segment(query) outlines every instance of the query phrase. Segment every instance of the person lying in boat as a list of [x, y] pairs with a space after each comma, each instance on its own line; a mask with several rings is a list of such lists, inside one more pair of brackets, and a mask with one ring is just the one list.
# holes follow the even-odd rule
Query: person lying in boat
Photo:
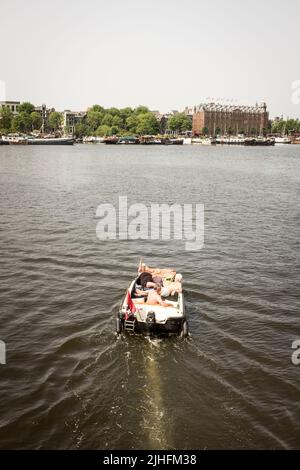
[[164, 307], [173, 306], [173, 304], [169, 302], [162, 300], [160, 293], [161, 293], [161, 286], [157, 284], [156, 284], [154, 288], [149, 291], [148, 290], [147, 303], [149, 305], [160, 305]]
[[148, 294], [148, 291], [154, 287], [155, 286], [155, 282], [151, 274], [147, 272], [142, 272], [138, 278], [135, 285], [135, 294], [139, 296], [144, 296], [145, 298]]
[[182, 275], [179, 273], [177, 273], [173, 282], [168, 282], [164, 281], [164, 284], [161, 291], [161, 295], [164, 297], [173, 296], [177, 293], [182, 293]]
[[158, 276], [164, 278], [170, 278], [174, 279], [176, 272], [169, 268], [160, 269], [158, 268], [150, 268], [140, 261], [138, 269], [139, 274], [140, 273], [147, 272], [151, 274], [153, 275], [151, 276]]
[[143, 289], [149, 288], [153, 288], [155, 285], [155, 283], [151, 274], [152, 273], [146, 272], [142, 272], [136, 282], [137, 286], [139, 286]]

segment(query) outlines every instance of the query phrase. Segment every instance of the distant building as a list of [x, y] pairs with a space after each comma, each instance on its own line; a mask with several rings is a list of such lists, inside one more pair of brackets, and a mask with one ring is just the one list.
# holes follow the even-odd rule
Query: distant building
[[190, 107], [186, 106], [183, 112], [186, 116], [193, 117], [194, 114], [196, 110], [196, 106], [192, 107]]
[[63, 128], [67, 129], [70, 133], [74, 134], [75, 130], [75, 126], [83, 120], [86, 115], [86, 112], [79, 112], [67, 110], [64, 110], [62, 114], [63, 114]]
[[225, 135], [236, 135], [240, 134], [251, 135], [261, 135], [266, 132], [268, 125], [268, 121], [269, 117], [266, 104], [251, 106], [225, 105], [214, 103], [210, 103], [206, 104], [201, 104], [195, 107], [193, 117], [193, 134], [197, 135], [204, 134], [214, 136], [218, 134]]
[[281, 117], [277, 116], [272, 119], [271, 122], [278, 122], [283, 121], [283, 114]]
[[165, 114], [161, 113], [158, 111], [150, 111], [153, 113], [157, 120], [159, 124], [159, 133], [162, 134], [166, 134], [167, 132], [167, 125], [170, 114]]
[[50, 113], [55, 111], [55, 108], [46, 108], [48, 107], [44, 104], [40, 105], [42, 106], [35, 106], [34, 111], [39, 113], [42, 119], [42, 130], [44, 133], [46, 125]]
[[0, 101], [0, 108], [5, 107], [9, 109], [15, 115], [19, 114], [18, 113], [18, 110], [20, 103], [19, 101]]
[[196, 110], [196, 109], [195, 105], [194, 107], [190, 107], [186, 106], [183, 112], [190, 120], [192, 124], [193, 122], [193, 117]]
[[34, 111], [39, 113], [41, 115], [42, 119], [45, 119], [45, 121], [47, 120], [50, 114], [50, 113], [55, 111], [55, 108], [46, 108], [48, 107], [44, 104], [40, 105], [42, 106], [36, 106], [34, 107]]

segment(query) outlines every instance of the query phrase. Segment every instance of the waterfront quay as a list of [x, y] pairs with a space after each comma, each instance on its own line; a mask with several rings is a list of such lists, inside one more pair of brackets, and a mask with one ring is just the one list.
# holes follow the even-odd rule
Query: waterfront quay
[[99, 105], [94, 105], [85, 111], [57, 110], [44, 104], [36, 106], [28, 102], [10, 101], [0, 101], [0, 145], [13, 144], [48, 144], [97, 143], [133, 145], [139, 144], [146, 145], [180, 145], [184, 144], [207, 145], [219, 144], [226, 145], [264, 145], [300, 143], [300, 121], [296, 119], [270, 118], [266, 103], [251, 105], [239, 105], [210, 102], [201, 103], [192, 107], [186, 107], [181, 111], [174, 110], [166, 113], [151, 110], [145, 106], [139, 106], [135, 108], [105, 108]]

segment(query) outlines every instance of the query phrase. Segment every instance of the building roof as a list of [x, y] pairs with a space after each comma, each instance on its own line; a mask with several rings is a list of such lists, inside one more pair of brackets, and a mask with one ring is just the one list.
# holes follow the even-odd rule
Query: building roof
[[7, 100], [5, 101], [0, 101], [0, 105], [10, 104], [14, 104], [18, 105], [21, 103], [18, 101], [11, 101]]
[[260, 105], [256, 104], [255, 106], [241, 105], [226, 105], [218, 103], [201, 103], [194, 108], [196, 108], [196, 112], [202, 111], [225, 112], [232, 112], [236, 111], [240, 112], [257, 113], [262, 113], [266, 112], [266, 105], [267, 104], [263, 103]]

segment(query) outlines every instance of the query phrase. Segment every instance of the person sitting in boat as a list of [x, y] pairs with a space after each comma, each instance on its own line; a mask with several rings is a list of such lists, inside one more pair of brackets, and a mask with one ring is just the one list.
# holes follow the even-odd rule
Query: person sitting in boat
[[164, 307], [173, 306], [173, 304], [169, 302], [165, 301], [161, 298], [161, 286], [157, 284], [156, 284], [154, 288], [148, 291], [147, 302], [148, 305], [160, 305]]
[[173, 296], [177, 293], [182, 293], [182, 275], [179, 273], [177, 273], [173, 282], [164, 281], [164, 283], [163, 287], [161, 291], [161, 295], [164, 297]]

